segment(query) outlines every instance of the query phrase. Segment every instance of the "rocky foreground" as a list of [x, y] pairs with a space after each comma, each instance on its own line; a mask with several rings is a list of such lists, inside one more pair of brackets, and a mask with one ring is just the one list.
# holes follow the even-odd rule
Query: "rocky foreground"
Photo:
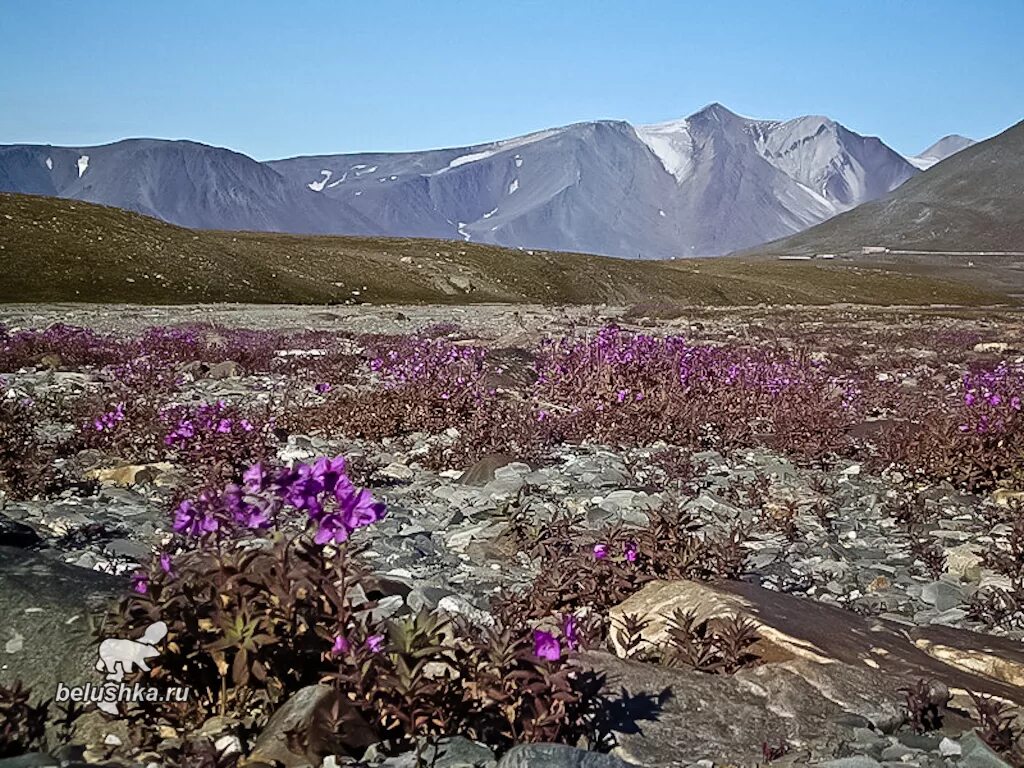
[[[1020, 366], [1021, 318], [1012, 312], [835, 308], [691, 312], [671, 320], [608, 308], [338, 308], [59, 309], [17, 307], [0, 314], [11, 333], [61, 320], [119, 334], [137, 334], [149, 326], [209, 322], [252, 328], [346, 334], [351, 354], [371, 366], [344, 379], [298, 366], [265, 370], [233, 360], [178, 361], [171, 389], [159, 389], [163, 407], [224, 402], [224, 408], [258, 406], [270, 413], [264, 455], [251, 457], [284, 468], [344, 455], [351, 475], [388, 509], [385, 517], [352, 535], [373, 578], [366, 620], [381, 625], [426, 611], [483, 630], [501, 620], [494, 599], [524, 591], [578, 560], [552, 558], [542, 543], [567, 530], [587, 561], [646, 570], [606, 609], [559, 598], [582, 623], [597, 615], [606, 628], [584, 642], [542, 620], [535, 626], [557, 642], [558, 662], [606, 675], [605, 740], [600, 743], [497, 745], [450, 734], [400, 746], [350, 737], [337, 752], [293, 735], [317, 730], [317, 709], [331, 698], [329, 684], [293, 690], [279, 706], [219, 714], [189, 725], [88, 710], [69, 723], [51, 713], [45, 737], [0, 766], [76, 764], [137, 765], [327, 765], [547, 766], [826, 765], [996, 766], [1020, 762], [1018, 706], [1024, 705], [1024, 613], [1018, 600], [1024, 566], [1020, 464], [993, 466], [1015, 434], [999, 433], [989, 454], [960, 453], [961, 470], [936, 471], [934, 463], [886, 460], [880, 437], [891, 424], [922, 418], [914, 403], [960, 403], [973, 392], [961, 375]], [[156, 552], [187, 556], [172, 510], [216, 479], [238, 481], [236, 470], [198, 459], [177, 441], [184, 419], [158, 445], [135, 436], [105, 443], [92, 433], [144, 428], [135, 403], [120, 400], [118, 376], [100, 364], [80, 364], [40, 345], [36, 359], [4, 373], [6, 399], [50, 404], [33, 425], [40, 444], [68, 447], [45, 455], [63, 480], [19, 493], [9, 477], [0, 518], [0, 685], [19, 680], [41, 699], [53, 697], [59, 683], [99, 682], [96, 644], [118, 627], [116, 604], [143, 584]], [[576, 334], [589, 339], [610, 323], [657, 337], [678, 333], [711, 348], [782, 349], [813, 371], [841, 360], [865, 380], [843, 380], [826, 412], [853, 412], [812, 452], [798, 446], [822, 439], [766, 417], [737, 437], [721, 424], [691, 443], [598, 428], [590, 439], [539, 438], [508, 427], [466, 449], [471, 425], [450, 414], [427, 428], [380, 434], [353, 417], [340, 429], [307, 416], [342, 411], [380, 383], [368, 335], [426, 335], [499, 361], [486, 385], [543, 424], [566, 413], [561, 435], [572, 435], [568, 403], [536, 385], [541, 339]], [[739, 555], [727, 578], [659, 578], [657, 543], [643, 544], [642, 533], [673, 519], [709, 548], [733, 536]], [[600, 394], [613, 404], [653, 398], [656, 387], [613, 379]], [[752, 640], [732, 656], [710, 641], [742, 623]], [[797, 375], [774, 367], [769, 390], [775, 398]], [[672, 638], [684, 613], [691, 622], [686, 657]], [[997, 408], [1015, 429], [1011, 392], [999, 389]], [[182, 747], [192, 741], [213, 746], [200, 757]], [[310, 349], [276, 349], [278, 358], [303, 357]], [[868, 380], [883, 389], [861, 406]], [[556, 661], [539, 642], [536, 656]]]

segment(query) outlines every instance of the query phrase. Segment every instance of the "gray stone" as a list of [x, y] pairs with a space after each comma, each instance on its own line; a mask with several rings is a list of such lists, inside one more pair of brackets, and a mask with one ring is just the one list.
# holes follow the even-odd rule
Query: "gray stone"
[[815, 763], [819, 768], [880, 768], [881, 764], [876, 760], [870, 757], [861, 755], [857, 756], [847, 757]]
[[428, 764], [435, 768], [489, 768], [495, 764], [496, 759], [493, 751], [484, 745], [470, 740], [461, 736], [454, 737], [440, 740], [436, 750], [429, 750], [433, 753], [428, 760]]
[[41, 753], [28, 753], [19, 756], [4, 758], [0, 758], [0, 768], [58, 768], [62, 765], [60, 761], [49, 755]]
[[1005, 761], [986, 744], [976, 732], [972, 730], [960, 737], [959, 742], [962, 751], [959, 761], [959, 765], [965, 768], [1011, 768], [1010, 764]]
[[611, 755], [587, 751], [560, 744], [522, 744], [514, 747], [505, 754], [497, 764], [497, 768], [629, 768], [631, 764]]
[[[339, 744], [348, 748], [365, 747], [377, 742], [377, 736], [357, 711], [335, 693], [334, 689], [326, 685], [321, 684], [305, 687], [294, 694], [275, 712], [256, 740], [250, 759], [254, 763], [264, 762], [272, 764], [276, 762], [286, 768], [297, 768], [311, 764], [319, 765], [322, 757], [335, 752]], [[316, 711], [333, 706], [338, 706], [343, 714], [340, 733], [328, 733], [316, 726]], [[293, 729], [302, 730], [307, 736], [308, 748], [305, 754], [299, 754], [290, 750], [286, 733]]]
[[921, 592], [922, 601], [933, 606], [940, 611], [944, 611], [954, 608], [963, 602], [963, 592], [958, 586], [944, 581], [935, 581], [923, 586]]
[[[51, 697], [59, 681], [68, 685], [88, 682], [99, 684], [103, 678], [95, 671], [97, 644], [94, 629], [99, 626], [102, 614], [127, 591], [129, 581], [64, 563], [46, 554], [0, 546], [0, 615], [3, 619], [0, 636], [0, 683], [9, 684], [18, 678], [42, 696]], [[16, 642], [19, 636], [32, 641]]]
[[0, 512], [0, 546], [23, 548], [38, 545], [42, 541], [35, 529], [23, 523], [11, 519]]

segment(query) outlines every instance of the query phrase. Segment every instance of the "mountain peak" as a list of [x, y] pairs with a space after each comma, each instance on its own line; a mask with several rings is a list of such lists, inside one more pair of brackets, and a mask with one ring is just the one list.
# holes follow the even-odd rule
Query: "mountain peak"
[[950, 134], [940, 139], [919, 154], [906, 159], [922, 171], [962, 150], [973, 145], [976, 141], [958, 134]]
[[720, 121], [739, 119], [741, 116], [733, 112], [719, 102], [712, 102], [691, 115], [688, 119], [716, 119]]

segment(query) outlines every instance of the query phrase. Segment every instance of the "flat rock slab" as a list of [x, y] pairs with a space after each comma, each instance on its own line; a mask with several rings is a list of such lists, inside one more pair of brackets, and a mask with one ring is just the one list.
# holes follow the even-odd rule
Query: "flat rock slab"
[[586, 667], [606, 674], [609, 691], [620, 699], [613, 707], [613, 731], [617, 744], [612, 753], [629, 763], [654, 768], [675, 768], [710, 759], [717, 764], [753, 765], [763, 761], [762, 744], [784, 741], [803, 759], [825, 759], [834, 756], [841, 745], [854, 739], [854, 729], [875, 723], [872, 718], [884, 719], [889, 726], [896, 717], [902, 697], [875, 691], [882, 683], [877, 672], [835, 665], [829, 683], [834, 699], [839, 691], [849, 701], [839, 702], [823, 696], [806, 661], [794, 661], [792, 666], [746, 670], [732, 677], [624, 660], [608, 653], [591, 651], [581, 654], [578, 661]]
[[92, 630], [99, 626], [103, 613], [127, 592], [127, 580], [64, 563], [44, 553], [0, 546], [0, 683], [9, 684], [19, 678], [40, 697], [51, 698], [59, 681], [69, 685], [83, 682], [102, 683], [104, 679], [96, 670], [98, 639]]
[[[800, 659], [824, 666], [840, 663], [853, 668], [876, 670], [884, 674], [885, 687], [891, 690], [922, 678], [940, 681], [953, 690], [966, 690], [993, 695], [1019, 704], [1024, 703], [1024, 689], [1018, 684], [1024, 674], [1024, 653], [1019, 642], [948, 627], [929, 626], [911, 629], [884, 620], [868, 618], [821, 602], [771, 591], [747, 582], [700, 583], [685, 581], [654, 581], [609, 612], [614, 626], [620, 626], [624, 616], [632, 613], [651, 621], [642, 636], [647, 643], [656, 644], [666, 641], [667, 618], [677, 609], [694, 611], [701, 620], [737, 615], [753, 622], [762, 638], [760, 650], [768, 661], [783, 662]], [[622, 655], [615, 631], [611, 632], [618, 653]]]

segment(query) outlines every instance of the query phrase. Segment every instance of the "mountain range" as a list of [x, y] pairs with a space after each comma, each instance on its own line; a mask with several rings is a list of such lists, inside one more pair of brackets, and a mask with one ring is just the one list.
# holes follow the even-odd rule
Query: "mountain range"
[[188, 141], [132, 139], [95, 147], [0, 145], [0, 191], [62, 197], [119, 207], [191, 228], [441, 238], [532, 249], [586, 252], [623, 257], [655, 258], [719, 255], [785, 237], [885, 195], [935, 163], [972, 144], [961, 136], [946, 137], [919, 155], [906, 159], [876, 138], [862, 136], [823, 116], [780, 121], [746, 118], [713, 103], [685, 119], [637, 127], [621, 121], [584, 122], [481, 145], [418, 152], [317, 155], [261, 162], [239, 153]]

